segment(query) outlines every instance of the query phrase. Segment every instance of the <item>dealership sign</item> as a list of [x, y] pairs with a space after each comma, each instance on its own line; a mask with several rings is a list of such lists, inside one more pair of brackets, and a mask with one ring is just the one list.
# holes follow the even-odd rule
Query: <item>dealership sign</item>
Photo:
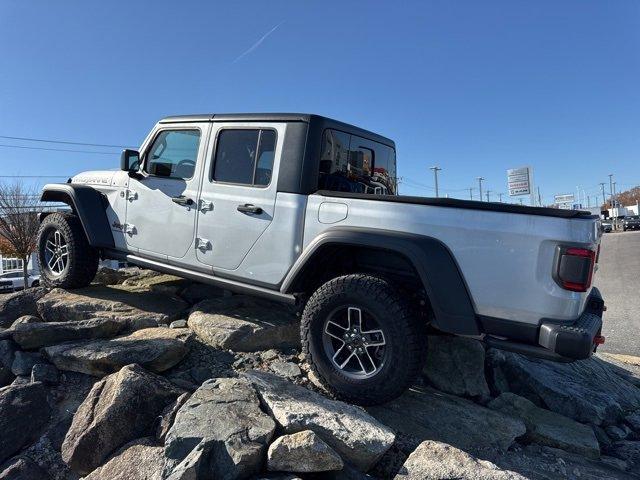
[[555, 204], [557, 204], [559, 208], [564, 209], [572, 209], [575, 202], [575, 198], [574, 194], [561, 194], [559, 195], [555, 195], [554, 198]]
[[522, 168], [511, 169], [507, 170], [508, 182], [508, 190], [510, 196], [529, 195], [532, 193], [531, 178], [531, 171], [530, 167], [520, 167]]

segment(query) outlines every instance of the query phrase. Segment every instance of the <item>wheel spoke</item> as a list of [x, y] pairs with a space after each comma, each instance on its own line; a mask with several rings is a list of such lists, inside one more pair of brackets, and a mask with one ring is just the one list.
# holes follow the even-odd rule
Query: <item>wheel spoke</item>
[[344, 343], [344, 339], [343, 338], [345, 334], [349, 331], [344, 327], [332, 321], [328, 321], [325, 329], [325, 333], [331, 337], [336, 339]]
[[[342, 363], [338, 366], [342, 369], [347, 365], [353, 356], [355, 356], [355, 352], [352, 352], [343, 363]], [[356, 357], [357, 359], [357, 356]]]
[[386, 341], [382, 330], [371, 330], [369, 331], [363, 331], [362, 334], [365, 338], [366, 344], [367, 347], [371, 347], [382, 346], [386, 345]]
[[[374, 373], [378, 368], [375, 363], [370, 354], [367, 348], [365, 346], [362, 353], [357, 356], [362, 366], [365, 373], [368, 374]], [[365, 362], [370, 366], [370, 371], [365, 367], [362, 360], [364, 358]]]
[[351, 330], [355, 329], [362, 330], [362, 312], [360, 308], [354, 307], [348, 307], [348, 328]]
[[55, 254], [53, 254], [49, 260], [48, 263], [49, 268], [52, 270], [53, 270], [53, 267], [52, 262], [54, 265], [56, 261], [57, 263], [57, 255]]

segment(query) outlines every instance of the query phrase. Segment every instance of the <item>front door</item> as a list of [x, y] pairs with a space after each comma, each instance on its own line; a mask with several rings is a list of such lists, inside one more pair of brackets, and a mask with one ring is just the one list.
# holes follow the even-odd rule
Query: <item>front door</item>
[[243, 260], [273, 220], [277, 188], [276, 181], [280, 155], [285, 129], [283, 124], [236, 124], [214, 124], [211, 145], [203, 179], [199, 206], [196, 246], [198, 260], [204, 264], [213, 266], [215, 271], [225, 270], [231, 271], [239, 267]]
[[210, 124], [206, 123], [196, 123], [177, 126], [160, 127], [141, 155], [143, 163], [139, 178], [131, 178], [128, 190], [124, 191], [127, 202], [126, 223], [124, 227], [129, 248], [138, 249], [140, 254], [168, 259], [184, 257], [193, 244], [196, 217], [199, 183], [203, 166]]

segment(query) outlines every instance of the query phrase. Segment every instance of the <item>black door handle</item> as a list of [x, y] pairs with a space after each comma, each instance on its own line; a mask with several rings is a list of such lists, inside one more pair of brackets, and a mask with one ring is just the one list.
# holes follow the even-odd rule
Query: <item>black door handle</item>
[[194, 205], [194, 201], [190, 198], [188, 198], [184, 196], [180, 196], [176, 197], [172, 197], [172, 201], [178, 205], [187, 206], [191, 207], [190, 206]]
[[262, 208], [256, 206], [251, 204], [245, 204], [243, 205], [238, 205], [237, 210], [240, 212], [245, 213], [256, 214], [260, 214], [263, 212]]

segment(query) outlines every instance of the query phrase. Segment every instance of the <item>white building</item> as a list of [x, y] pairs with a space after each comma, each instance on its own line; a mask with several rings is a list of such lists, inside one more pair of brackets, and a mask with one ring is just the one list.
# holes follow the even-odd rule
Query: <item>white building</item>
[[[10, 256], [5, 256], [0, 253], [0, 274], [17, 271], [22, 272], [24, 260], [22, 259]], [[36, 255], [35, 253], [32, 253], [29, 259], [27, 266], [28, 271], [37, 274], [39, 271], [39, 267]]]

